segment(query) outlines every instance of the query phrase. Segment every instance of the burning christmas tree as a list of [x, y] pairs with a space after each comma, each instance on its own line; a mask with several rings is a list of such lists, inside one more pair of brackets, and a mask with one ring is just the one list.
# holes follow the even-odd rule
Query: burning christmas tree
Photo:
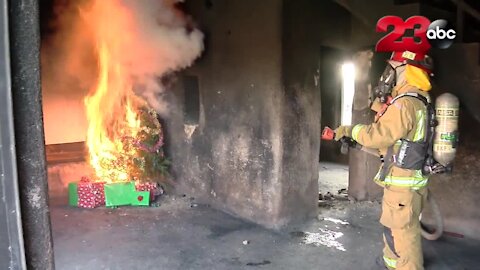
[[[96, 174], [72, 185], [70, 193], [90, 192], [86, 199], [88, 205], [96, 205], [103, 199], [97, 193], [103, 189], [108, 200], [107, 190], [120, 190], [132, 192], [153, 191], [151, 183], [168, 181], [169, 160], [164, 153], [164, 135], [159, 119], [159, 114], [168, 115], [168, 104], [162, 101], [160, 94], [165, 90], [161, 82], [162, 77], [190, 65], [203, 49], [203, 34], [191, 25], [191, 20], [176, 7], [182, 0], [89, 0], [76, 3], [75, 9], [79, 17], [70, 26], [78, 30], [71, 42], [80, 42], [89, 44], [91, 51], [78, 53], [70, 52], [66, 61], [71, 62], [80, 69], [88, 68], [77, 64], [83, 62], [82, 56], [91, 55], [96, 64], [95, 72], [77, 72], [79, 81], [84, 81], [82, 74], [95, 74], [89, 92], [84, 101], [88, 124], [86, 139], [88, 150], [88, 160]], [[136, 182], [136, 188], [132, 189], [128, 182]], [[143, 201], [145, 195], [139, 195], [137, 199]], [[118, 189], [107, 186], [118, 184]], [[85, 49], [77, 44], [71, 47]], [[101, 187], [97, 184], [102, 182], [105, 186]]]
[[87, 142], [90, 163], [95, 170], [96, 176], [99, 180], [109, 183], [130, 181], [157, 182], [165, 180], [168, 175], [169, 162], [163, 151], [164, 135], [156, 112], [164, 112], [167, 105], [162, 103], [158, 94], [164, 90], [159, 78], [176, 70], [190, 65], [203, 49], [201, 32], [189, 26], [185, 15], [175, 7], [179, 1], [165, 0], [161, 1], [103, 0], [95, 0], [81, 10], [81, 17], [89, 29], [94, 41], [94, 49], [98, 65], [96, 83], [85, 100], [88, 122]]

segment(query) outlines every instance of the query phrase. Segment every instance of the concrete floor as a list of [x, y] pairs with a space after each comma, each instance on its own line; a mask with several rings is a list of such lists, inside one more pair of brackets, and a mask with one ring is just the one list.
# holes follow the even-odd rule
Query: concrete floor
[[[191, 200], [187, 197], [164, 196], [158, 208], [123, 208], [111, 209], [101, 208], [90, 210], [72, 208], [65, 205], [65, 199], [55, 199], [52, 203], [51, 213], [53, 226], [55, 257], [57, 269], [183, 269], [355, 269], [374, 269], [374, 260], [381, 250], [380, 225], [376, 222], [380, 208], [378, 203], [351, 203], [347, 201], [338, 201], [328, 208], [320, 208], [318, 218], [301, 228], [293, 228], [280, 232], [270, 231], [227, 215], [203, 205], [192, 207]], [[480, 244], [464, 239], [446, 238], [440, 241], [425, 243], [425, 251], [427, 258], [436, 262], [426, 269], [478, 269]], [[312, 244], [305, 244], [309, 239]]]
[[[131, 208], [127, 207], [114, 209], [99, 208], [91, 210], [68, 207], [66, 198], [52, 197], [51, 208], [56, 268], [61, 270], [90, 269], [109, 269], [113, 270], [132, 269], [193, 269], [303, 269], [368, 270], [375, 269], [374, 260], [381, 252], [381, 227], [377, 221], [380, 213], [380, 204], [376, 202], [350, 203], [349, 201], [334, 199], [318, 209], [318, 218], [301, 227], [287, 229], [280, 232], [271, 231], [233, 217], [204, 205], [196, 205], [192, 198], [167, 195], [161, 198], [159, 207], [143, 208]], [[479, 269], [480, 261], [480, 243], [465, 239], [446, 237], [440, 241], [423, 243], [427, 260], [432, 262], [426, 269], [438, 270]], [[320, 192], [324, 193], [329, 192], [334, 193], [347, 186], [348, 171], [345, 166], [322, 162], [320, 172]]]

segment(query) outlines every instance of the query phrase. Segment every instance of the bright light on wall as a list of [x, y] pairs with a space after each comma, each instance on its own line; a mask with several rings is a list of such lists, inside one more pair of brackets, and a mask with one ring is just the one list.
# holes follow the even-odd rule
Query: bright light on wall
[[342, 66], [342, 84], [341, 115], [341, 125], [352, 125], [352, 119], [353, 101], [355, 90], [355, 67], [353, 63], [346, 62]]

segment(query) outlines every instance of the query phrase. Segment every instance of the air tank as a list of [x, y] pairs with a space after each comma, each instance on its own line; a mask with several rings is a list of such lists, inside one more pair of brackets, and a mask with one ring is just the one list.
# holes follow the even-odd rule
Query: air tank
[[435, 134], [433, 146], [433, 155], [435, 160], [444, 166], [451, 165], [455, 157], [457, 148], [458, 136], [459, 103], [459, 101], [457, 97], [449, 93], [445, 93], [436, 98], [435, 108], [435, 112], [438, 123], [435, 129]]

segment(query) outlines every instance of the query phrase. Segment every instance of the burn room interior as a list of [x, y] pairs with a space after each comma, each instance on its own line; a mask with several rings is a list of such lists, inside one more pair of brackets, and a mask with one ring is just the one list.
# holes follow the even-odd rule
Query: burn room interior
[[[480, 212], [477, 207], [480, 196], [480, 47], [480, 4], [473, 0], [373, 0], [368, 2], [352, 0], [189, 0], [185, 1], [167, 0], [40, 0], [38, 19], [32, 23], [37, 27], [41, 47], [33, 56], [16, 53], [18, 57], [38, 57], [41, 82], [33, 86], [41, 95], [40, 134], [16, 135], [28, 129], [28, 123], [21, 123], [22, 106], [30, 106], [14, 93], [22, 85], [12, 79], [13, 110], [26, 263], [35, 269], [90, 269], [249, 269], [253, 267], [274, 269], [369, 269], [382, 249], [380, 215], [382, 191], [372, 180], [380, 164], [378, 158], [354, 149], [345, 155], [337, 142], [320, 141], [323, 126], [335, 128], [344, 122], [342, 98], [349, 82], [354, 88], [352, 103], [347, 109], [352, 124], [372, 123], [375, 114], [370, 110], [372, 91], [391, 54], [375, 52], [375, 44], [385, 34], [374, 32], [378, 19], [386, 15], [396, 15], [405, 19], [413, 15], [427, 16], [431, 21], [442, 18], [452, 23], [457, 32], [455, 43], [449, 49], [433, 49], [429, 52], [435, 62], [432, 98], [449, 91], [460, 99], [459, 143], [452, 173], [432, 176], [428, 186], [442, 213], [445, 233], [439, 240], [423, 242], [428, 269], [476, 269], [480, 247]], [[141, 206], [97, 207], [90, 209], [71, 205], [69, 183], [76, 183], [74, 192], [79, 192], [82, 181], [90, 181], [101, 176], [110, 184], [144, 176], [161, 185], [149, 193], [153, 201], [145, 205], [138, 192], [134, 197]], [[47, 169], [28, 182], [22, 182], [22, 170], [38, 168], [22, 167], [31, 149], [20, 141], [46, 141], [39, 151], [47, 157], [38, 166]], [[10, 35], [14, 35], [21, 16], [13, 11], [25, 8], [10, 0]], [[436, 218], [427, 206], [421, 220], [432, 227]], [[26, 1], [26, 16], [36, 12], [35, 1]], [[19, 74], [23, 68], [11, 56], [12, 74]], [[15, 51], [14, 43], [29, 37], [18, 35], [10, 39], [10, 50]], [[109, 162], [108, 170], [92, 161]], [[75, 203], [91, 204], [78, 196]], [[143, 151], [142, 160], [132, 145]], [[40, 201], [41, 212], [31, 207]], [[115, 150], [117, 157], [105, 155]]]

